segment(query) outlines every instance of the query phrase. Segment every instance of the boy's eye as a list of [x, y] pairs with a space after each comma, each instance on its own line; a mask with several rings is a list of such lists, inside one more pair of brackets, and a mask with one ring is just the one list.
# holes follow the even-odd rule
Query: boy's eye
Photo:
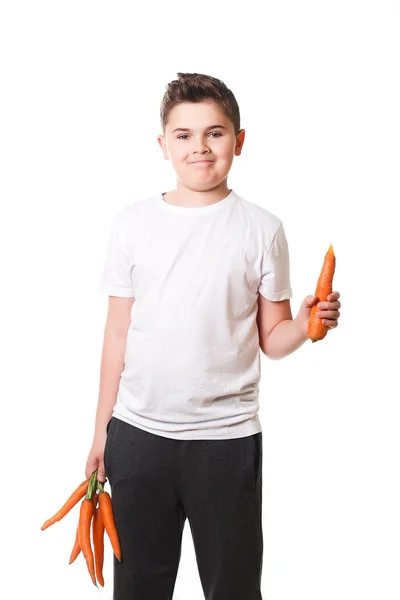
[[[179, 138], [176, 139], [182, 139], [188, 137], [187, 134], [183, 134], [177, 137]], [[218, 132], [211, 132], [210, 135], [212, 135], [217, 134], [215, 135], [220, 136], [222, 135]]]

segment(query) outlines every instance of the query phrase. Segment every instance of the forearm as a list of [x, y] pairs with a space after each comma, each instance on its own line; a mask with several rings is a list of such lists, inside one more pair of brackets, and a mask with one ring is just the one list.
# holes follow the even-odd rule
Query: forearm
[[280, 321], [268, 336], [265, 346], [262, 350], [269, 358], [277, 360], [283, 358], [292, 353], [305, 343], [309, 338], [301, 330], [296, 320], [294, 319]]
[[126, 345], [126, 335], [116, 332], [111, 329], [106, 327], [104, 337], [101, 363], [99, 393], [95, 424], [94, 438], [104, 438], [106, 435], [106, 427], [111, 417], [116, 400], [120, 381], [121, 374], [124, 368], [124, 357]]

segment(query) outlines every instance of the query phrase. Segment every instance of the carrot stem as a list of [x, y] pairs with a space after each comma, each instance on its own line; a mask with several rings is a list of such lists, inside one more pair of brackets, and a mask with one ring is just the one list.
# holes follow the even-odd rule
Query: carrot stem
[[96, 489], [97, 481], [97, 476], [98, 470], [96, 469], [92, 474], [89, 481], [88, 488], [86, 496], [87, 499], [92, 500], [94, 494]]

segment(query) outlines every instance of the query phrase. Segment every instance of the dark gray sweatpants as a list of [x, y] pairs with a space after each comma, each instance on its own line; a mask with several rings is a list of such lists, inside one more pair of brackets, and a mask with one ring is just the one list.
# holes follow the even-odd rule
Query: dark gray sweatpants
[[189, 521], [201, 583], [206, 600], [262, 600], [260, 587], [263, 549], [262, 518], [262, 432], [247, 437], [221, 440], [177, 440], [156, 435], [135, 427], [113, 416], [107, 427], [107, 437], [104, 455], [106, 475], [110, 485], [115, 520], [121, 545], [122, 562], [114, 558], [114, 600], [172, 600], [181, 553], [181, 542], [185, 519]]

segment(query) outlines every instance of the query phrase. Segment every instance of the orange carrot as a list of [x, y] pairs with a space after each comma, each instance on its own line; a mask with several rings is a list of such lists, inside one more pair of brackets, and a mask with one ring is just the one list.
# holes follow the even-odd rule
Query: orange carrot
[[104, 524], [102, 520], [100, 505], [94, 509], [94, 514], [92, 522], [92, 536], [94, 549], [95, 567], [95, 571], [97, 580], [103, 588], [104, 586], [104, 580], [102, 570], [103, 570], [104, 556]]
[[58, 512], [49, 519], [41, 526], [41, 530], [44, 530], [56, 522], [62, 519], [79, 501], [87, 492], [89, 478], [81, 483], [78, 487], [71, 495], [65, 503]]
[[101, 485], [99, 495], [99, 502], [101, 514], [105, 529], [109, 537], [113, 550], [115, 556], [121, 563], [121, 549], [120, 544], [113, 513], [111, 498], [107, 491], [103, 491], [103, 487]]
[[[74, 546], [72, 550], [69, 562], [69, 564], [72, 564], [77, 557], [81, 551], [81, 549], [79, 539], [79, 521], [78, 519], [78, 524], [76, 532], [76, 537]], [[94, 493], [93, 498], [94, 507], [95, 509], [97, 505], [98, 495]]]
[[[332, 292], [332, 284], [334, 272], [335, 272], [336, 260], [332, 245], [330, 245], [326, 254], [317, 285], [315, 295], [317, 297], [319, 302], [326, 302], [328, 297]], [[328, 328], [316, 314], [320, 310], [316, 303], [311, 308], [308, 326], [308, 337], [314, 342], [322, 339], [327, 335]]]
[[80, 553], [81, 552], [81, 548], [79, 540], [79, 521], [78, 524], [76, 532], [76, 536], [74, 546], [72, 550], [68, 564], [72, 564], [77, 557]]
[[91, 544], [90, 535], [91, 523], [94, 511], [93, 503], [93, 499], [86, 496], [81, 503], [79, 521], [79, 539], [82, 552], [85, 558], [88, 570], [94, 585], [98, 587], [96, 582], [94, 566], [94, 559]]

